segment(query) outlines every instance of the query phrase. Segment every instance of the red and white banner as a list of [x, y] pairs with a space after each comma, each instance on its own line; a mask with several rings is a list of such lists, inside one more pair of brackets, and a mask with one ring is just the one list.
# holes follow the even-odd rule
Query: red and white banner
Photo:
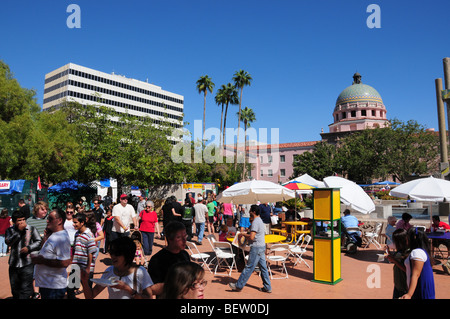
[[10, 181], [0, 181], [0, 190], [6, 190], [10, 189]]

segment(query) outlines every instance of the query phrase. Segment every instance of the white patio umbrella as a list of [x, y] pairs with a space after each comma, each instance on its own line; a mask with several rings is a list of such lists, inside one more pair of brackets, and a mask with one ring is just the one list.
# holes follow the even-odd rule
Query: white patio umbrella
[[442, 202], [443, 200], [450, 201], [450, 181], [442, 179], [434, 178], [431, 176], [429, 177], [416, 179], [405, 183], [392, 189], [389, 194], [392, 196], [404, 198], [409, 197], [412, 199], [424, 201], [438, 201]]
[[434, 178], [431, 176], [429, 177], [416, 179], [396, 187], [390, 191], [390, 195], [397, 197], [405, 198], [409, 196], [412, 199], [429, 202], [429, 209], [430, 221], [432, 224], [432, 202], [439, 202], [446, 201], [450, 201], [450, 181], [444, 180], [445, 179]]
[[290, 182], [299, 182], [316, 187], [325, 187], [324, 182], [317, 180], [306, 173], [296, 178], [285, 183], [286, 184]]
[[295, 198], [295, 191], [288, 189], [284, 186], [267, 181], [259, 180], [253, 180], [235, 184], [218, 195], [216, 199], [218, 202], [227, 203], [233, 202], [233, 204], [256, 204], [259, 200], [261, 203], [283, 201]]
[[324, 178], [324, 182], [327, 188], [340, 188], [340, 194], [341, 202], [353, 209], [364, 214], [367, 214], [375, 210], [375, 205], [372, 200], [362, 188], [354, 182], [344, 178], [336, 176], [332, 176]]

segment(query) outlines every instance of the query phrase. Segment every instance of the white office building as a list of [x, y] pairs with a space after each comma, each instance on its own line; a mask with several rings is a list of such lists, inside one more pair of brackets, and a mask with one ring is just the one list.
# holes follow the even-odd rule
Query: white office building
[[156, 125], [168, 122], [173, 128], [183, 128], [183, 118], [184, 96], [166, 91], [160, 87], [149, 83], [119, 75], [106, 73], [71, 63], [69, 63], [45, 75], [45, 80], [43, 104], [43, 109], [47, 111], [55, 110], [63, 106], [65, 101], [75, 101], [84, 105], [103, 105], [111, 108], [120, 113], [126, 113], [139, 117], [150, 117]]

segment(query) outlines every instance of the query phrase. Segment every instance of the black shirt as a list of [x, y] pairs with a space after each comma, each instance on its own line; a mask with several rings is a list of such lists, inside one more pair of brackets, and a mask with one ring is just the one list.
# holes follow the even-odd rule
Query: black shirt
[[153, 283], [160, 283], [165, 281], [165, 278], [170, 266], [177, 263], [186, 261], [190, 261], [190, 257], [188, 253], [184, 250], [183, 250], [176, 255], [165, 248], [162, 249], [151, 258], [148, 265], [148, 271]]

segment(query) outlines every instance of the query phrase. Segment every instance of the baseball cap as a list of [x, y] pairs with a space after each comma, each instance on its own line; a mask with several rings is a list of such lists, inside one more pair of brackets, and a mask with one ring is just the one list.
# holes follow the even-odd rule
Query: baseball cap
[[122, 194], [120, 197], [120, 199], [128, 198], [129, 197], [125, 194]]

